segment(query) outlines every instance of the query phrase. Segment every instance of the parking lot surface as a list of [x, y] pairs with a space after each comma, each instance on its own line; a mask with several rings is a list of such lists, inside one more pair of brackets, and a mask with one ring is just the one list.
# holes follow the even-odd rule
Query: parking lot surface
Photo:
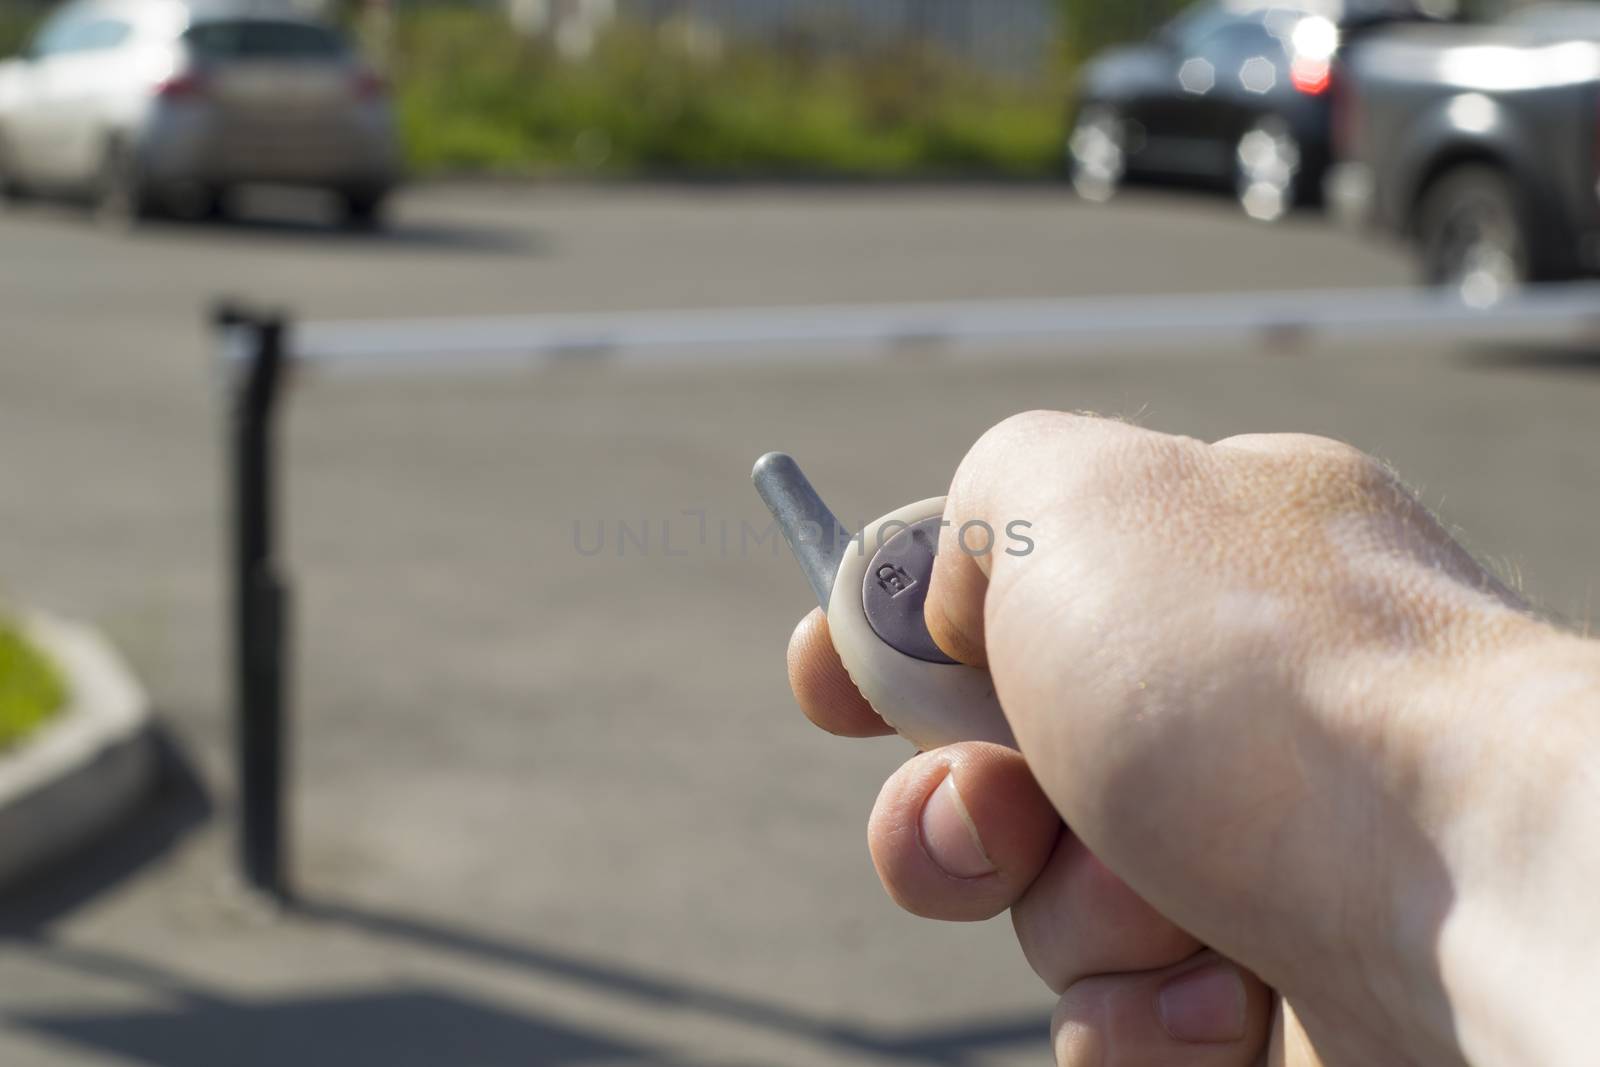
[[864, 819], [882, 778], [909, 750], [895, 739], [855, 744], [817, 734], [791, 707], [782, 649], [809, 596], [795, 565], [737, 533], [766, 520], [747, 478], [754, 457], [776, 447], [796, 454], [847, 522], [941, 491], [965, 449], [990, 423], [1033, 406], [1093, 410], [1205, 437], [1289, 429], [1344, 437], [1390, 461], [1469, 543], [1550, 610], [1582, 626], [1593, 610], [1600, 514], [1600, 360], [1585, 348], [1318, 344], [1286, 351], [1051, 352], [1045, 344], [957, 362], [909, 358], [842, 365], [803, 351], [786, 360], [622, 371], [575, 361], [547, 374], [308, 378], [293, 391], [283, 431], [287, 554], [295, 590], [294, 872], [305, 906], [277, 917], [244, 906], [230, 890], [221, 383], [201, 322], [208, 301], [231, 293], [321, 318], [1230, 291], [1404, 284], [1404, 259], [1303, 219], [1265, 228], [1206, 198], [1146, 195], [1091, 209], [1050, 188], [788, 189], [725, 187], [518, 188], [425, 188], [409, 196], [391, 233], [367, 238], [261, 217], [232, 226], [159, 225], [126, 237], [99, 232], [66, 208], [32, 207], [0, 219], [0, 587], [8, 599], [86, 618], [107, 628], [147, 683], [210, 801], [179, 791], [96, 863], [13, 904], [0, 957], [0, 1061], [19, 1067], [65, 1064], [1016, 1064], [1040, 1062], [1051, 999], [1015, 950], [1007, 922], [942, 927], [899, 914], [880, 892], [864, 849]]

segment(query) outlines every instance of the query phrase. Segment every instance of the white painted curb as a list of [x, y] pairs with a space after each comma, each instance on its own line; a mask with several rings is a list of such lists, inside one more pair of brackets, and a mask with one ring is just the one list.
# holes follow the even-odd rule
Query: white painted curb
[[118, 655], [99, 633], [88, 627], [39, 614], [22, 619], [22, 632], [60, 673], [67, 690], [67, 705], [35, 734], [0, 754], [0, 888], [10, 887], [94, 839], [130, 813], [154, 781], [158, 766], [148, 698]]

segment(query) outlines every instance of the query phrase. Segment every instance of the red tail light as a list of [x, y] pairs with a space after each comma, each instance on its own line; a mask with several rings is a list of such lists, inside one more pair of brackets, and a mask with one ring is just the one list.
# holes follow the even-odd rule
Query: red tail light
[[157, 84], [155, 92], [158, 97], [167, 100], [184, 100], [195, 99], [205, 96], [207, 89], [206, 81], [199, 75], [194, 73], [172, 75]]
[[1291, 65], [1290, 80], [1295, 89], [1308, 95], [1319, 95], [1328, 90], [1332, 80], [1332, 66], [1329, 60], [1315, 60], [1301, 57], [1294, 60]]
[[386, 79], [376, 72], [369, 70], [363, 70], [356, 75], [352, 82], [352, 93], [359, 100], [371, 100], [380, 99], [388, 95], [389, 87]]

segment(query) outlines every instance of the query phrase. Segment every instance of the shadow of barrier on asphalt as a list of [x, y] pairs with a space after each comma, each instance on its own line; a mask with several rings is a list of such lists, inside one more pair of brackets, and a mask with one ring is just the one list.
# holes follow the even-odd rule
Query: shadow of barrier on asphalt
[[[379, 1063], [394, 1067], [577, 1065], [591, 1063], [680, 1065], [686, 1061], [608, 1033], [444, 989], [415, 984], [276, 998], [250, 998], [203, 987], [148, 960], [57, 943], [45, 935], [10, 942], [42, 962], [97, 979], [127, 983], [170, 1004], [162, 1008], [115, 1012], [26, 1012], [3, 1015], [7, 1025], [100, 1053], [164, 1067], [281, 1067], [341, 1067], [354, 1063]], [[364, 936], [500, 967], [634, 1001], [648, 1008], [695, 1012], [725, 1022], [775, 1033], [838, 1052], [941, 1067], [964, 1067], [980, 1055], [1023, 1044], [1043, 1048], [1049, 1018], [1033, 1012], [902, 1033], [860, 1024], [842, 1023], [763, 1000], [531, 946], [510, 943], [464, 929], [343, 904], [316, 902], [295, 905], [291, 917], [356, 931]]]
[[1025, 1043], [1042, 1045], [1049, 1031], [1049, 1017], [1031, 1012], [931, 1029], [919, 1027], [915, 1035], [891, 1033], [875, 1027], [840, 1023], [757, 998], [604, 964], [547, 949], [509, 943], [453, 927], [341, 903], [311, 901], [296, 905], [302, 914], [372, 936], [520, 970], [640, 1001], [650, 1006], [693, 1011], [855, 1053], [954, 1067], [967, 1063], [974, 1053]]
[[380, 1064], [389, 1067], [450, 1067], [461, 1063], [481, 1067], [525, 1067], [530, 1064], [677, 1064], [682, 1062], [606, 1036], [571, 1027], [551, 1019], [511, 1012], [448, 992], [423, 988], [395, 989], [247, 1002], [185, 993], [171, 1009], [132, 1013], [14, 1017], [11, 1022], [72, 1045], [162, 1067], [346, 1067], [357, 1064]]
[[[146, 804], [97, 848], [57, 865], [0, 898], [0, 948], [97, 980], [124, 983], [166, 1003], [163, 1007], [125, 1011], [0, 1012], [3, 1025], [103, 1054], [162, 1067], [342, 1067], [363, 1062], [398, 1067], [625, 1064], [679, 1066], [685, 1061], [608, 1033], [447, 989], [413, 983], [297, 996], [255, 998], [208, 987], [147, 958], [65, 944], [53, 937], [52, 925], [171, 853], [187, 836], [209, 822], [215, 810], [197, 773], [169, 734], [156, 734], [163, 774]], [[570, 985], [651, 1008], [697, 1013], [729, 1024], [763, 1030], [839, 1052], [921, 1064], [963, 1067], [980, 1054], [1021, 1045], [1043, 1046], [1049, 1018], [1032, 1012], [905, 1033], [829, 1019], [763, 999], [490, 936], [473, 930], [330, 900], [301, 900], [287, 906], [283, 920], [325, 925], [371, 939]]]
[[[157, 968], [96, 953], [43, 943], [32, 946], [39, 959], [93, 976], [132, 982], [170, 1002], [166, 1007], [119, 1012], [41, 1012], [8, 1015], [7, 1024], [89, 1050], [162, 1067], [335, 1067], [368, 1063], [399, 1067], [574, 1065], [590, 1063], [679, 1065], [690, 1062], [630, 1039], [444, 989], [414, 984], [278, 998], [242, 998], [185, 986]], [[522, 966], [563, 977], [586, 971], [584, 981], [665, 1007], [703, 1011], [736, 1023], [782, 1033], [835, 1052], [944, 1067], [974, 1064], [978, 1055], [1023, 1044], [1044, 1050], [1049, 1018], [1033, 1014], [920, 1030], [914, 1036], [830, 1022], [767, 1004], [523, 948], [496, 946], [495, 957], [520, 956]]]

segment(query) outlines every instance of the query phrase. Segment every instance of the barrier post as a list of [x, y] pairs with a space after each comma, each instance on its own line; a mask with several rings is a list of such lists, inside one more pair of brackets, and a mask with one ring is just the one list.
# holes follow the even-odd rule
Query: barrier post
[[219, 305], [212, 317], [223, 351], [227, 386], [231, 541], [230, 573], [233, 652], [232, 694], [238, 816], [236, 853], [245, 885], [282, 902], [291, 895], [286, 862], [286, 732], [288, 587], [278, 567], [275, 545], [276, 415], [285, 369], [286, 318], [233, 305]]

